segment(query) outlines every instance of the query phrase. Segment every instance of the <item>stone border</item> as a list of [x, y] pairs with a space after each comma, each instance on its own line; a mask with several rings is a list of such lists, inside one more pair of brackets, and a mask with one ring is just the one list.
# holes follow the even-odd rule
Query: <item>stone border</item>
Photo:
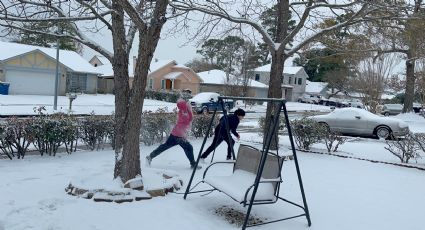
[[[143, 186], [141, 186], [141, 189], [135, 188], [127, 188], [126, 191], [109, 191], [105, 189], [90, 189], [80, 188], [75, 186], [71, 183], [65, 188], [65, 192], [70, 195], [79, 197], [87, 199], [92, 199], [96, 202], [110, 202], [121, 203], [137, 201], [152, 199], [154, 197], [160, 196], [164, 196], [171, 192], [174, 192], [180, 189], [183, 185], [183, 181], [180, 179], [178, 179], [178, 183], [176, 185], [175, 183], [168, 187], [158, 189], [148, 190], [143, 190]], [[162, 174], [163, 178], [167, 180], [174, 178], [166, 174]]]

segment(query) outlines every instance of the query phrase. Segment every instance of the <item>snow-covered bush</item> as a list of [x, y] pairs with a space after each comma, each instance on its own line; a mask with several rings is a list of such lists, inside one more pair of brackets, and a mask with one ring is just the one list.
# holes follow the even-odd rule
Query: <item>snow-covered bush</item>
[[162, 142], [166, 136], [168, 136], [171, 131], [172, 126], [176, 121], [176, 113], [170, 113], [163, 109], [159, 109], [154, 113], [149, 111], [142, 114], [142, 118], [140, 134], [140, 141], [146, 145], [152, 145], [155, 143]]
[[[195, 137], [196, 138], [204, 137], [207, 133], [208, 129], [208, 127], [211, 121], [212, 115], [206, 114], [198, 114], [200, 115], [195, 115], [193, 118], [191, 130], [191, 135]], [[219, 121], [219, 117], [217, 115], [214, 120], [210, 131], [209, 136], [210, 137], [214, 135], [214, 128], [218, 125]]]
[[111, 125], [111, 119], [108, 119], [108, 116], [97, 116], [92, 114], [79, 121], [80, 122], [79, 128], [80, 132], [80, 137], [90, 150], [100, 149], [106, 143], [109, 136], [109, 128]]
[[12, 148], [10, 144], [6, 139], [6, 126], [2, 125], [0, 125], [0, 155], [1, 153], [5, 155], [10, 159], [12, 159], [13, 153], [13, 152]]
[[62, 143], [63, 137], [62, 133], [62, 129], [60, 119], [57, 119], [50, 116], [43, 115], [32, 119], [29, 125], [31, 129], [33, 136], [33, 143], [36, 148], [42, 156], [46, 153], [50, 155], [55, 155], [59, 147]]
[[339, 146], [345, 143], [346, 139], [346, 138], [340, 135], [341, 134], [329, 130], [325, 127], [322, 129], [323, 133], [323, 139], [327, 148], [328, 152], [335, 152], [337, 151]]
[[29, 146], [33, 140], [33, 132], [31, 129], [31, 123], [32, 119], [18, 119], [15, 117], [6, 120], [4, 132], [4, 138], [5, 142], [7, 142], [9, 146], [12, 151], [17, 153], [17, 159], [24, 158], [26, 152]]
[[80, 132], [77, 119], [67, 116], [63, 116], [61, 120], [62, 134], [62, 141], [65, 146], [65, 149], [68, 154], [72, 154], [71, 153], [76, 151], [77, 146], [79, 137], [80, 137]]
[[402, 163], [408, 163], [411, 158], [415, 159], [420, 157], [419, 153], [417, 152], [420, 150], [420, 146], [418, 145], [414, 134], [410, 133], [403, 138], [398, 139], [389, 141], [386, 142], [388, 146], [389, 147], [385, 147], [385, 148], [398, 158], [399, 158]]
[[[263, 135], [265, 132], [265, 123], [266, 117], [260, 117], [258, 121], [259, 126], [260, 130], [260, 135]], [[283, 132], [286, 127], [285, 119], [284, 116], [280, 116], [279, 119], [279, 132]]]
[[146, 99], [150, 99], [164, 101], [175, 103], [176, 103], [179, 98], [182, 98], [186, 100], [190, 99], [192, 97], [189, 93], [185, 93], [180, 91], [168, 91], [163, 90], [159, 91], [151, 90], [146, 90], [145, 93], [145, 97]]
[[414, 138], [418, 146], [422, 151], [424, 154], [425, 152], [425, 134], [423, 133], [418, 133], [416, 134], [415, 134]]
[[301, 149], [305, 150], [309, 150], [312, 144], [319, 142], [324, 136], [324, 133], [327, 131], [325, 127], [317, 122], [311, 119], [307, 118], [303, 118], [301, 119], [292, 121], [291, 126], [296, 145]]

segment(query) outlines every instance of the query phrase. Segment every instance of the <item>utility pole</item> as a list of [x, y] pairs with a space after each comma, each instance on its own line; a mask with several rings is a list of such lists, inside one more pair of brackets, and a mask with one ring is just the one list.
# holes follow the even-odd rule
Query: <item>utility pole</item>
[[[55, 81], [54, 98], [54, 104], [53, 109], [56, 110], [57, 110], [57, 102], [58, 94], [59, 76], [59, 50], [60, 42], [60, 38], [59, 36], [57, 37], [56, 48], [56, 70]], [[58, 23], [57, 33], [60, 34], [60, 24]], [[60, 0], [59, 3], [59, 8], [61, 7], [60, 4]]]
[[56, 110], [57, 110], [57, 106], [58, 90], [59, 72], [59, 50], [60, 40], [58, 36], [56, 46], [56, 72], [55, 81], [54, 98], [54, 104], [53, 109]]

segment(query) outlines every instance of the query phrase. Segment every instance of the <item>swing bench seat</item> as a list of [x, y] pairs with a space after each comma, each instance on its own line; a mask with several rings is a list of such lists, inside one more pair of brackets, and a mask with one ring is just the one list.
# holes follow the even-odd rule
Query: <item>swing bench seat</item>
[[[246, 205], [251, 201], [251, 199], [255, 183], [256, 175], [261, 163], [262, 152], [254, 147], [246, 145], [240, 145], [237, 156], [236, 161], [215, 162], [209, 166], [204, 172], [203, 181], [218, 191], [222, 192], [241, 204]], [[275, 154], [268, 153], [262, 174], [253, 204], [275, 203], [278, 199], [278, 191], [281, 181], [281, 172], [282, 164], [285, 159], [285, 157], [278, 156]], [[208, 176], [207, 171], [214, 165], [220, 164], [223, 163], [234, 163], [233, 172], [230, 176]]]

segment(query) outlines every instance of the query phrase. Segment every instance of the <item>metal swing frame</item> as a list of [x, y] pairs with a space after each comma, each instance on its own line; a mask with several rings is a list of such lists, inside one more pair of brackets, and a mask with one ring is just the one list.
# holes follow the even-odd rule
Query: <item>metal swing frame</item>
[[[243, 100], [269, 102], [279, 103], [279, 107], [272, 116], [272, 120], [262, 147], [261, 153], [261, 157], [254, 183], [247, 191], [246, 194], [252, 188], [252, 194], [248, 203], [247, 200], [247, 195], [245, 195], [245, 200], [241, 203], [245, 206], [248, 205], [248, 208], [242, 228], [243, 230], [249, 227], [267, 224], [305, 216], [310, 227], [311, 225], [311, 221], [309, 211], [305, 194], [299, 165], [295, 148], [294, 141], [286, 107], [286, 100], [283, 99], [271, 98], [234, 97], [220, 96], [217, 103], [221, 104], [221, 109], [223, 113], [223, 117], [225, 124], [228, 138], [230, 144], [231, 140], [229, 127], [227, 110], [225, 108], [224, 100], [228, 99], [235, 100]], [[261, 180], [268, 154], [274, 155], [280, 157], [278, 154], [273, 154], [269, 152], [272, 139], [275, 134], [276, 128], [279, 124], [279, 117], [282, 109], [284, 114], [284, 115], [294, 161], [303, 202], [303, 206], [279, 196], [280, 184], [282, 183], [280, 171], [275, 191], [275, 200], [270, 202], [255, 202], [255, 198], [260, 183], [264, 183]], [[253, 205], [276, 203], [276, 202], [280, 200], [302, 209], [305, 213], [297, 215], [252, 225], [248, 225], [249, 216]], [[213, 189], [205, 190], [192, 191], [197, 185], [204, 181], [202, 180], [192, 187], [193, 178], [197, 170], [197, 167], [207, 139], [210, 133], [213, 122], [217, 113], [218, 105], [213, 112], [211, 120], [196, 161], [196, 165], [193, 170], [184, 194], [184, 199], [186, 199], [188, 194], [194, 193], [211, 192], [218, 190], [219, 189], [213, 187]], [[209, 166], [204, 173], [203, 178], [205, 178], [205, 175], [210, 166], [220, 162], [215, 162]], [[231, 148], [233, 159], [236, 159], [234, 149]], [[283, 160], [279, 165], [279, 169], [282, 170]], [[228, 161], [227, 163], [235, 163], [235, 161]], [[227, 194], [230, 198], [235, 199]]]

